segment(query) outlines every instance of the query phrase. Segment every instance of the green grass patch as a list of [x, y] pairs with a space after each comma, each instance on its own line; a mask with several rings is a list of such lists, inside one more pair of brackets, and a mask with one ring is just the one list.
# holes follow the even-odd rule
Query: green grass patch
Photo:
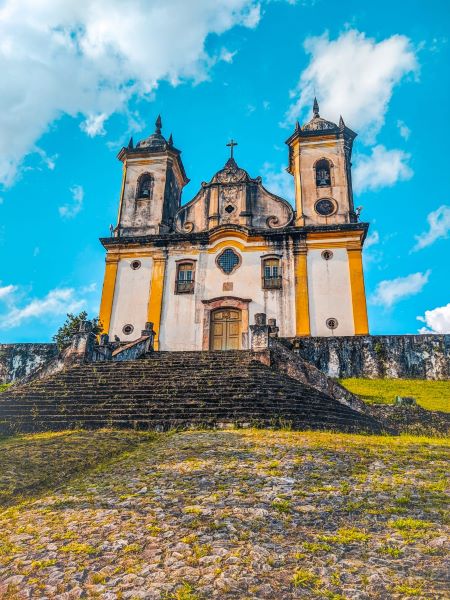
[[450, 381], [413, 380], [405, 379], [372, 379], [351, 378], [339, 380], [341, 384], [353, 393], [361, 397], [361, 399], [369, 404], [375, 404], [379, 403], [388, 404], [393, 404], [396, 396], [405, 396], [414, 397], [419, 405], [428, 410], [433, 410], [445, 412], [450, 412]]
[[0, 384], [0, 393], [7, 390], [9, 388], [10, 384], [6, 384], [6, 383], [4, 384]]
[[129, 430], [119, 431], [101, 430], [96, 432], [82, 431], [70, 431], [20, 435], [1, 439], [0, 466], [0, 506], [5, 506], [42, 491], [55, 489], [75, 475], [101, 465], [109, 460], [135, 448], [138, 444], [154, 439], [157, 434], [140, 433]]

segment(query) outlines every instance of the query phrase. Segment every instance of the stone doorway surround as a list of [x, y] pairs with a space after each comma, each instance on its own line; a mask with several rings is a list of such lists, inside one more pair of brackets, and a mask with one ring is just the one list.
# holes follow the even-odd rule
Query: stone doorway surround
[[201, 300], [204, 306], [203, 325], [202, 350], [209, 350], [210, 344], [210, 335], [211, 313], [214, 310], [222, 308], [233, 308], [241, 311], [241, 337], [242, 335], [241, 346], [242, 349], [249, 349], [249, 303], [253, 300], [249, 299], [244, 299], [232, 296], [222, 296], [220, 297], [216, 297], [209, 300]]

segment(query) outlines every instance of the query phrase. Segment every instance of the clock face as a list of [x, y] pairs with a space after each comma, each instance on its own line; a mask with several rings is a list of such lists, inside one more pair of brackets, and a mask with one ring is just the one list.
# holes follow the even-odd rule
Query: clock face
[[332, 215], [335, 211], [336, 207], [334, 201], [328, 198], [324, 198], [317, 201], [315, 205], [315, 209], [317, 213], [323, 216], [328, 216]]

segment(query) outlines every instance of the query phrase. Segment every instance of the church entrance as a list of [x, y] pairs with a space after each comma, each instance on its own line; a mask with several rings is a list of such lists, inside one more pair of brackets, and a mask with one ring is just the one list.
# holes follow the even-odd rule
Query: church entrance
[[211, 312], [211, 324], [210, 329], [211, 333], [210, 340], [210, 350], [236, 350], [241, 349], [241, 325], [242, 321], [241, 314], [241, 310], [227, 308], [225, 309], [218, 309]]

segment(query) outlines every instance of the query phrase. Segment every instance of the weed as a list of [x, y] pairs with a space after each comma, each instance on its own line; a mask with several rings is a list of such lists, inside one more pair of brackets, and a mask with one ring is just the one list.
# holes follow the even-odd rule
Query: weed
[[272, 502], [272, 508], [274, 508], [277, 512], [282, 513], [289, 513], [291, 509], [291, 504], [289, 500], [285, 499], [277, 499]]
[[298, 569], [294, 574], [292, 580], [292, 584], [296, 587], [307, 588], [311, 589], [317, 586], [321, 582], [320, 578], [310, 571], [306, 569]]

